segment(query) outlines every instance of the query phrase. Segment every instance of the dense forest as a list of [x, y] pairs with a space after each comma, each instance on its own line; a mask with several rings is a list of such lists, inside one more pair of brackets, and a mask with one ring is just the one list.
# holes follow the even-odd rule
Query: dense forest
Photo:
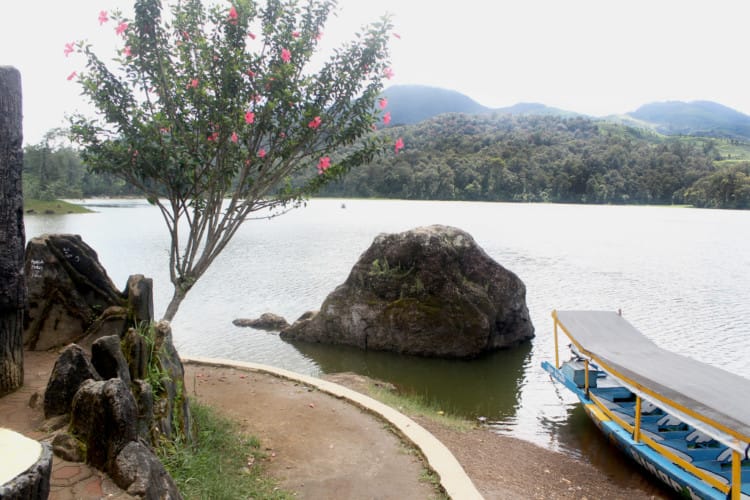
[[[398, 155], [388, 154], [368, 165], [355, 169], [339, 182], [329, 185], [321, 194], [325, 196], [453, 200], [513, 201], [624, 204], [689, 204], [700, 207], [729, 208], [750, 208], [750, 162], [727, 162], [726, 140], [688, 137], [665, 137], [649, 131], [581, 117], [446, 114], [412, 125], [389, 128], [378, 133], [403, 137], [406, 147]], [[40, 144], [25, 147], [24, 168], [24, 192], [27, 197], [41, 199], [131, 195], [137, 193], [122, 181], [89, 173], [74, 149], [62, 146], [51, 133]]]
[[329, 186], [324, 193], [329, 196], [419, 199], [628, 204], [691, 204], [702, 207], [750, 208], [750, 181], [747, 164], [735, 164], [731, 167], [716, 167], [716, 161], [722, 159], [718, 146], [720, 140], [706, 139], [666, 138], [651, 132], [581, 117], [448, 114], [410, 126], [395, 127], [384, 133], [403, 136], [406, 147], [398, 156], [388, 155], [369, 165], [352, 172], [339, 183]]

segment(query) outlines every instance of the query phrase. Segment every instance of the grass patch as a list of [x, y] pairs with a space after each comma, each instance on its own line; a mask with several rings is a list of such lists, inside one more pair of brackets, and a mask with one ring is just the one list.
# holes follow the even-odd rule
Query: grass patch
[[26, 214], [68, 214], [91, 213], [92, 211], [82, 206], [60, 200], [55, 200], [47, 201], [24, 198], [23, 209]]
[[290, 493], [280, 490], [274, 480], [265, 475], [260, 461], [264, 457], [257, 439], [243, 435], [236, 423], [220, 415], [210, 407], [191, 400], [191, 410], [197, 437], [195, 444], [191, 446], [183, 444], [166, 444], [157, 450], [158, 456], [174, 479], [182, 495], [187, 499], [218, 499], [225, 500], [254, 498], [259, 499], [289, 499], [294, 498]]
[[409, 416], [418, 416], [426, 418], [451, 429], [459, 431], [467, 431], [473, 429], [475, 426], [473, 422], [463, 417], [455, 415], [441, 409], [436, 402], [427, 400], [424, 396], [418, 395], [408, 395], [400, 394], [382, 387], [374, 385], [370, 385], [368, 389], [370, 396], [391, 407]]

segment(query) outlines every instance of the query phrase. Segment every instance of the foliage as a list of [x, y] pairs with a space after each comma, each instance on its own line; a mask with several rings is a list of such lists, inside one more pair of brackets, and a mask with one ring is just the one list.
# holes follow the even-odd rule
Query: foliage
[[408, 146], [400, 155], [381, 159], [351, 174], [341, 182], [328, 186], [324, 192], [327, 196], [374, 197], [421, 199], [629, 204], [634, 203], [667, 204], [684, 203], [684, 191], [699, 179], [715, 172], [714, 160], [719, 155], [710, 141], [694, 144], [675, 138], [666, 138], [650, 132], [580, 117], [447, 114], [410, 127], [397, 127], [397, 134], [403, 137]]
[[59, 200], [45, 201], [24, 197], [24, 212], [27, 214], [54, 214], [91, 213], [91, 211], [83, 206]]
[[[335, 51], [316, 73], [314, 55], [327, 20], [335, 5], [335, 0], [267, 0], [263, 5], [247, 0], [204, 8], [200, 0], [182, 0], [171, 7], [171, 14], [164, 16], [160, 0], [135, 0], [135, 19], [127, 19], [116, 13], [112, 15], [116, 33], [123, 37], [123, 48], [114, 71], [86, 43], [78, 42], [75, 48], [86, 57], [87, 71], [77, 77], [84, 93], [100, 114], [95, 120], [78, 115], [71, 119], [72, 138], [83, 147], [83, 160], [96, 172], [107, 172], [135, 186], [160, 208], [171, 238], [170, 275], [175, 291], [164, 317], [171, 320], [182, 300], [252, 212], [271, 210], [272, 215], [296, 206], [329, 182], [385, 150], [384, 138], [368, 134], [378, 119], [375, 102], [382, 88], [381, 78], [389, 75], [387, 43], [391, 27], [388, 17], [363, 29], [356, 39]], [[306, 177], [304, 183], [290, 183], [291, 174], [315, 170], [320, 174]], [[330, 156], [345, 145], [347, 153], [338, 155], [332, 164]], [[109, 22], [105, 12], [100, 22]]]
[[245, 499], [249, 498], [280, 499], [291, 498], [291, 495], [278, 489], [272, 480], [265, 475], [260, 461], [263, 457], [258, 440], [244, 435], [239, 431], [236, 423], [219, 415], [210, 407], [191, 401], [191, 411], [194, 426], [197, 430], [197, 439], [192, 447], [182, 442], [163, 442], [157, 450], [157, 454], [175, 481], [182, 495], [189, 499]]
[[715, 172], [698, 180], [685, 191], [685, 201], [698, 207], [715, 208], [750, 209], [750, 163], [745, 162], [731, 165], [720, 168]]

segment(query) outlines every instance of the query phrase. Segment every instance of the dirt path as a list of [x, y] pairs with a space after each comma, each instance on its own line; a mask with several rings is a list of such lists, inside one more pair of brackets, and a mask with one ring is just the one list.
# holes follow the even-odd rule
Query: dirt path
[[269, 457], [267, 467], [270, 474], [280, 480], [282, 488], [296, 492], [298, 498], [319, 499], [424, 499], [436, 497], [438, 493], [429, 482], [422, 480], [424, 468], [420, 459], [413, 453], [380, 421], [347, 402], [287, 380], [253, 372], [196, 365], [186, 365], [186, 384], [190, 393], [240, 423], [244, 431], [258, 437]]
[[[302, 385], [269, 375], [237, 369], [187, 365], [185, 381], [188, 392], [234, 419], [249, 433], [258, 437], [268, 456], [267, 468], [285, 489], [296, 492], [299, 498], [318, 499], [428, 499], [437, 497], [435, 487], [425, 479], [422, 462], [384, 423], [353, 405]], [[423, 418], [414, 418], [451, 450], [486, 499], [658, 499], [666, 497], [652, 489], [646, 491], [638, 486], [624, 487], [591, 466], [564, 455], [546, 450], [527, 442], [495, 434], [483, 429], [455, 431]], [[40, 406], [29, 408], [29, 400], [42, 392], [56, 356], [49, 353], [27, 353], [25, 385], [21, 390], [0, 399], [0, 424], [40, 440], [45, 436]], [[57, 462], [58, 482], [50, 498], [126, 498], [106, 477], [79, 464]], [[368, 386], [358, 377], [334, 375], [328, 378], [366, 394]], [[77, 471], [81, 476], [71, 476], [71, 471]]]

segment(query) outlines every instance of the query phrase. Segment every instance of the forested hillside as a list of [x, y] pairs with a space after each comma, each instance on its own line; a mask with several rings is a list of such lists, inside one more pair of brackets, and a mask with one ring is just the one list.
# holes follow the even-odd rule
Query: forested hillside
[[[625, 204], [629, 203], [672, 204], [690, 203], [695, 205], [734, 208], [750, 208], [750, 178], [745, 164], [717, 168], [714, 163], [720, 156], [716, 143], [711, 140], [670, 139], [645, 131], [580, 117], [483, 115], [447, 114], [412, 126], [389, 129], [388, 134], [403, 136], [406, 147], [399, 155], [387, 157], [352, 172], [340, 182], [327, 188], [324, 194], [332, 196], [454, 200], [534, 201]], [[723, 183], [725, 192], [720, 193], [715, 189]]]
[[[746, 148], [736, 140], [689, 137], [667, 138], [648, 131], [581, 117], [445, 114], [415, 125], [393, 127], [377, 132], [403, 138], [406, 147], [398, 155], [388, 154], [371, 164], [356, 169], [321, 193], [326, 196], [454, 200], [529, 201], [623, 204], [690, 204], [701, 207], [750, 208], [750, 163], [733, 160], [747, 156]], [[87, 172], [76, 151], [67, 147], [54, 147], [45, 142], [25, 148], [24, 191], [26, 197], [42, 199], [138, 194], [122, 181]], [[312, 167], [309, 175], [317, 175]]]

